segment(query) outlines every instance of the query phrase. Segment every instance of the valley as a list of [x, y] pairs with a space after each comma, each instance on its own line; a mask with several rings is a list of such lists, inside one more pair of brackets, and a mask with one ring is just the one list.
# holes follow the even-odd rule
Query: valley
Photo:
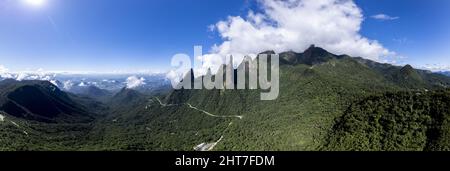
[[0, 80], [0, 150], [5, 151], [29, 150], [34, 151], [189, 151], [284, 151], [351, 150], [368, 151], [375, 150], [395, 151], [399, 150], [426, 151], [448, 150], [446, 127], [450, 115], [447, 109], [450, 83], [450, 77], [416, 69], [410, 66], [395, 66], [343, 55], [336, 55], [318, 47], [312, 46], [303, 53], [290, 52], [280, 53], [280, 94], [278, 99], [271, 101], [260, 101], [260, 91], [252, 90], [175, 90], [155, 87], [149, 88], [132, 88], [122, 87], [113, 91], [91, 86], [79, 91], [70, 92], [59, 86], [46, 81], [19, 81], [8, 79]]
[[[207, 115], [212, 117], [223, 118], [232, 118], [234, 117], [242, 120], [243, 116], [237, 116], [239, 115], [234, 116], [230, 116], [226, 115], [222, 116], [215, 115], [203, 110], [197, 108], [188, 103], [184, 104], [166, 104], [162, 103], [160, 99], [157, 97], [154, 98], [159, 102], [161, 106], [166, 107], [174, 106], [187, 105], [189, 106], [189, 108], [199, 111]], [[210, 143], [202, 143], [194, 147], [194, 150], [197, 151], [209, 151], [213, 150], [216, 145], [224, 138], [223, 134], [216, 142]], [[226, 126], [225, 132], [233, 123], [234, 122], [230, 122], [228, 126], [227, 128]]]
[[160, 99], [157, 97], [154, 98], [159, 102], [161, 106], [165, 107], [178, 106], [182, 105], [186, 105], [190, 108], [201, 112], [207, 115], [212, 117], [223, 118], [235, 118], [242, 119], [243, 117], [244, 116], [236, 115], [215, 115], [208, 112], [204, 110], [200, 109], [196, 108], [198, 107], [192, 106], [192, 105], [188, 103], [182, 104], [166, 104], [162, 103]]

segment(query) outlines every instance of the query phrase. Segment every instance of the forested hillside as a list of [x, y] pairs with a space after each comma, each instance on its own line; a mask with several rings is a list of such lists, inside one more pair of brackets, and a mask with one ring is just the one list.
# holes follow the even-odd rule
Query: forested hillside
[[[287, 52], [280, 54], [280, 96], [274, 101], [260, 101], [261, 90], [172, 90], [168, 93], [156, 96], [125, 88], [113, 95], [92, 87], [93, 96], [80, 96], [66, 93], [47, 82], [13, 82], [7, 80], [0, 82], [0, 101], [3, 119], [0, 123], [0, 150], [187, 150], [323, 150], [448, 150], [447, 122], [448, 116], [450, 78], [442, 75], [415, 69], [411, 65], [395, 66], [343, 55], [332, 54], [321, 48], [312, 46], [303, 53]], [[11, 104], [15, 104], [15, 108], [10, 109]], [[202, 78], [189, 74], [188, 76]], [[14, 112], [22, 110], [26, 112]]]

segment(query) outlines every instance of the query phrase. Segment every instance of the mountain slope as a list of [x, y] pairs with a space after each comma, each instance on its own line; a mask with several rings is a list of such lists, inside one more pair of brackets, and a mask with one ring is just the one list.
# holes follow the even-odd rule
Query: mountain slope
[[[390, 91], [406, 91], [443, 89], [450, 85], [450, 79], [423, 71], [417, 70], [409, 66], [401, 67], [378, 63], [342, 55], [334, 55], [320, 48], [312, 46], [303, 53], [287, 52], [280, 55], [282, 65], [280, 67], [280, 97], [273, 101], [259, 101], [260, 91], [252, 90], [175, 90], [165, 98], [165, 102], [171, 104], [189, 103], [208, 112], [223, 115], [243, 115], [245, 119], [234, 121], [234, 125], [229, 128], [221, 143], [217, 145], [216, 150], [316, 150], [325, 142], [326, 136], [333, 126], [335, 118], [341, 116], [349, 105], [362, 98]], [[194, 112], [179, 108], [179, 113], [190, 114]], [[272, 54], [268, 50], [265, 54]]]
[[324, 148], [330, 150], [385, 151], [446, 151], [450, 150], [450, 127], [449, 123], [450, 119], [450, 111], [448, 107], [450, 104], [450, 91], [438, 91], [436, 92], [406, 92], [388, 93], [381, 95], [372, 96], [350, 106], [342, 117], [339, 118], [330, 135], [329, 143]]
[[446, 75], [444, 76], [449, 76], [450, 78], [450, 71], [443, 71], [441, 72], [437, 72], [437, 74]]
[[403, 67], [390, 65], [391, 64], [384, 64], [361, 58], [357, 58], [352, 58], [357, 61], [372, 69], [385, 77], [385, 79], [391, 81], [389, 82], [394, 82], [398, 85], [404, 88], [408, 88], [412, 89], [416, 88], [445, 88], [450, 87], [450, 81], [449, 77], [439, 74], [424, 70], [413, 69], [411, 65], [407, 65]]
[[[212, 144], [219, 141], [211, 150], [320, 150], [328, 141], [328, 136], [335, 124], [335, 119], [341, 117], [347, 110], [349, 106], [363, 99], [388, 92], [413, 91], [432, 91], [446, 88], [450, 83], [449, 79], [407, 66], [403, 67], [394, 66], [342, 55], [335, 55], [313, 46], [303, 53], [287, 52], [280, 55], [282, 65], [280, 67], [280, 97], [273, 101], [260, 101], [260, 90], [174, 90], [166, 96], [158, 98], [152, 97], [141, 98], [133, 103], [132, 107], [125, 105], [130, 100], [125, 100], [123, 105], [116, 103], [122, 109], [110, 118], [103, 120], [91, 133], [95, 146], [87, 147], [88, 149], [121, 150], [193, 150], [202, 145]], [[184, 78], [195, 78], [191, 70]], [[121, 93], [122, 99], [129, 99], [127, 93]], [[273, 54], [274, 52], [268, 51], [264, 54]], [[397, 77], [403, 78], [397, 81]], [[239, 118], [233, 116], [244, 116]]]
[[92, 118], [86, 110], [85, 107], [77, 103], [67, 94], [58, 89], [58, 88], [49, 82], [43, 81], [25, 81], [5, 80], [0, 83], [0, 110], [1, 110], [10, 115], [20, 118], [45, 122], [86, 122], [92, 120]]
[[84, 96], [89, 97], [95, 99], [99, 101], [105, 101], [113, 96], [113, 94], [107, 90], [101, 89], [95, 86], [91, 86], [77, 86], [70, 89], [69, 91], [75, 94]]
[[[441, 93], [450, 86], [450, 78], [426, 71], [415, 69], [408, 65], [403, 67], [380, 63], [360, 58], [332, 54], [319, 47], [312, 46], [303, 53], [287, 52], [280, 54], [280, 97], [272, 101], [260, 101], [261, 90], [184, 90], [173, 90], [166, 95], [154, 96], [143, 94], [138, 91], [124, 88], [106, 101], [108, 108], [103, 110], [103, 116], [88, 124], [51, 124], [40, 123], [32, 129], [25, 130], [41, 145], [48, 141], [56, 143], [44, 147], [38, 146], [37, 149], [54, 148], [58, 149], [97, 150], [197, 150], [206, 145], [212, 150], [272, 150], [353, 150], [349, 145], [362, 150], [382, 149], [433, 150], [446, 149], [446, 117], [447, 95]], [[7, 130], [16, 134], [0, 133], [12, 139], [20, 139], [23, 146], [17, 146], [11, 141], [7, 144], [15, 149], [37, 147], [26, 143], [30, 139], [12, 124], [5, 121]], [[394, 120], [397, 124], [373, 122], [369, 116], [379, 116]], [[73, 97], [68, 93], [68, 103], [86, 104], [81, 102], [81, 97]], [[377, 141], [369, 141], [370, 145], [366, 147], [367, 139], [350, 139], [360, 135], [364, 137], [375, 137]], [[43, 99], [60, 99], [59, 95], [55, 97], [49, 92], [37, 97], [51, 97]], [[382, 130], [385, 135], [373, 134], [365, 128]], [[5, 88], [0, 81], [1, 92], [14, 92], [15, 88]], [[21, 125], [30, 124], [20, 118], [13, 121]], [[406, 116], [398, 117], [393, 111], [406, 112]], [[380, 108], [381, 113], [374, 113], [371, 108]], [[192, 70], [185, 78], [194, 77]], [[395, 128], [390, 131], [385, 129], [391, 126]], [[429, 122], [438, 124], [432, 128]], [[69, 130], [73, 131], [68, 135], [64, 133]], [[399, 144], [393, 137], [399, 137]], [[264, 54], [274, 54], [272, 50]], [[403, 134], [404, 130], [413, 134]], [[364, 118], [359, 120], [345, 118]], [[387, 147], [390, 143], [392, 148], [377, 148]], [[348, 133], [347, 129], [356, 130]], [[6, 116], [8, 121], [13, 118]], [[413, 136], [419, 136], [415, 141]], [[0, 143], [0, 149], [5, 146]], [[238, 67], [245, 67], [244, 63]], [[51, 100], [45, 102], [56, 103]], [[343, 140], [338, 137], [347, 138]]]
[[141, 102], [145, 100], [145, 95], [135, 90], [126, 88], [123, 88], [110, 99], [109, 102], [112, 106], [117, 105], [132, 105], [137, 102]]

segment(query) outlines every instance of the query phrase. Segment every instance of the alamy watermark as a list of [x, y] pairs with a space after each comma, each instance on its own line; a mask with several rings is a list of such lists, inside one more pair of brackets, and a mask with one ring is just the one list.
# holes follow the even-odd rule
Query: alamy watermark
[[[222, 64], [215, 74], [208, 73], [201, 75], [192, 76], [195, 69], [192, 65], [190, 56], [186, 54], [177, 54], [172, 57], [171, 64], [174, 69], [170, 72], [177, 73], [183, 73], [183, 79], [172, 79], [172, 85], [174, 89], [206, 89], [210, 90], [215, 89], [225, 89], [254, 90], [258, 89], [262, 90], [261, 95], [261, 100], [274, 100], [278, 98], [279, 94], [279, 84], [280, 80], [279, 71], [279, 54], [259, 54], [256, 58], [252, 59], [247, 56], [243, 56], [243, 60], [237, 68], [234, 68], [232, 55], [221, 56], [215, 55], [216, 60], [222, 61]], [[201, 46], [194, 46], [194, 66], [204, 67], [204, 58]]]

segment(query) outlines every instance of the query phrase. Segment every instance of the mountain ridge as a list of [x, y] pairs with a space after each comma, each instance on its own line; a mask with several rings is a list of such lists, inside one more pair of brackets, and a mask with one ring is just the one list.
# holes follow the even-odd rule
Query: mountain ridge
[[[404, 92], [415, 94], [433, 93], [448, 88], [450, 84], [450, 78], [426, 71], [415, 69], [411, 65], [399, 66], [380, 63], [361, 58], [356, 58], [345, 55], [335, 55], [315, 46], [311, 47], [303, 53], [287, 52], [280, 54], [280, 97], [272, 101], [260, 101], [260, 90], [239, 90], [235, 89], [223, 90], [190, 90], [186, 89], [172, 90], [166, 94], [148, 95], [135, 90], [124, 88], [103, 102], [109, 108], [102, 110], [104, 114], [86, 125], [59, 125], [49, 126], [45, 123], [38, 124], [43, 132], [31, 132], [29, 136], [39, 139], [38, 135], [62, 137], [51, 148], [63, 149], [70, 148], [81, 150], [164, 150], [187, 151], [192, 150], [200, 144], [209, 144], [217, 142], [214, 150], [257, 151], [278, 150], [282, 151], [295, 150], [334, 150], [327, 148], [337, 131], [336, 125], [340, 124], [339, 119], [349, 115], [349, 106], [356, 106], [366, 99], [392, 92], [397, 93]], [[40, 146], [27, 144], [28, 137], [23, 136], [24, 147], [43, 148]], [[72, 142], [76, 142], [77, 146], [60, 146], [58, 142]], [[75, 136], [67, 139], [65, 135], [68, 130], [75, 130]], [[197, 79], [192, 69], [183, 77]], [[407, 100], [410, 96], [399, 96], [399, 99]], [[81, 97], [68, 96], [79, 102]], [[53, 133], [55, 128], [60, 128], [61, 132]], [[44, 141], [35, 143], [46, 147]], [[339, 149], [350, 150], [344, 146], [339, 146]], [[245, 62], [237, 67], [247, 67]], [[11, 124], [8, 129], [17, 130]], [[393, 111], [397, 106], [396, 104], [391, 106]], [[248, 62], [256, 62], [247, 57]], [[263, 53], [274, 53], [272, 50]], [[396, 149], [403, 150], [403, 146]], [[231, 116], [243, 116], [238, 118]]]
[[60, 121], [65, 122], [71, 122], [71, 120], [78, 122], [88, 121], [92, 120], [85, 108], [85, 107], [78, 104], [67, 94], [51, 83], [46, 81], [25, 81], [5, 80], [0, 82], [0, 110], [16, 117], [41, 121], [46, 122], [56, 122]]

